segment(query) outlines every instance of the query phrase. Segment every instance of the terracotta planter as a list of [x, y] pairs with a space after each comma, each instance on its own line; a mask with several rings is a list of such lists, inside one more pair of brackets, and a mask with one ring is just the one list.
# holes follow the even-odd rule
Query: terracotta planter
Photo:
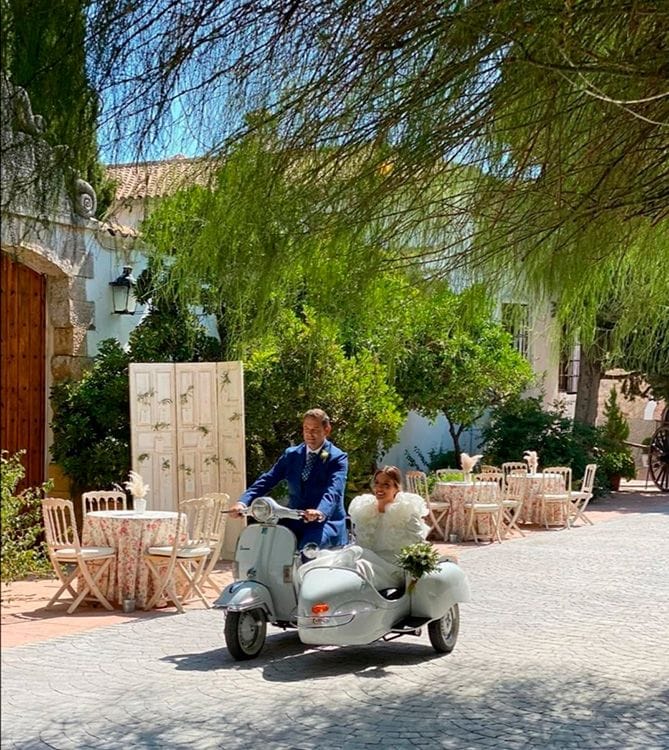
[[621, 475], [610, 475], [609, 480], [612, 491], [619, 491], [621, 479]]

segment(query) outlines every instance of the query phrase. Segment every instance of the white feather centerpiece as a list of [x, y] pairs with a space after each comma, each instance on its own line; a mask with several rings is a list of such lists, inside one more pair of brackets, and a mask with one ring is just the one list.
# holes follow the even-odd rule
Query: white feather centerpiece
[[482, 454], [477, 454], [473, 456], [469, 456], [466, 452], [462, 452], [460, 462], [461, 460], [461, 467], [463, 471], [465, 481], [469, 481], [471, 478], [471, 474], [475, 466], [482, 457]]
[[133, 495], [133, 506], [136, 512], [143, 513], [146, 509], [146, 496], [150, 488], [149, 484], [146, 484], [140, 474], [134, 471], [130, 471], [129, 478], [124, 484], [125, 489]]
[[530, 450], [524, 452], [523, 457], [528, 465], [528, 472], [531, 474], [536, 474], [538, 470], [538, 465], [539, 461], [537, 453], [534, 451], [528, 451]]

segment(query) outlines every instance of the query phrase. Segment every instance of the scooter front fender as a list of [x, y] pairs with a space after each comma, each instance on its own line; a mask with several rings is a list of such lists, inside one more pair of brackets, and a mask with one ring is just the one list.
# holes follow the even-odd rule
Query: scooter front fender
[[214, 608], [218, 608], [233, 612], [240, 612], [260, 608], [267, 614], [267, 618], [271, 623], [275, 618], [274, 607], [270, 590], [264, 585], [256, 581], [245, 580], [243, 581], [236, 581], [226, 586], [213, 604]]

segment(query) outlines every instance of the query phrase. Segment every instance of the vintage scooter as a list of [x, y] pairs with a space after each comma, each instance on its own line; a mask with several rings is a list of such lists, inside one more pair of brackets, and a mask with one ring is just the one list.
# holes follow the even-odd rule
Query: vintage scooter
[[256, 521], [241, 532], [237, 543], [233, 565], [234, 582], [225, 587], [213, 605], [225, 611], [225, 641], [231, 655], [238, 660], [252, 659], [259, 654], [265, 644], [267, 623], [286, 629], [297, 626], [297, 570], [302, 562], [294, 532], [278, 523], [279, 519], [303, 519], [303, 511], [287, 508], [268, 497], [261, 497], [254, 500], [243, 513]]
[[[365, 645], [380, 639], [388, 641], [404, 635], [420, 635], [426, 625], [430, 642], [437, 652], [450, 653], [456, 645], [459, 628], [459, 603], [470, 601], [467, 579], [455, 560], [443, 559], [436, 571], [421, 578], [413, 586], [377, 591], [362, 573], [350, 567], [343, 567], [330, 555], [318, 556], [318, 547], [308, 545], [299, 554], [294, 533], [276, 523], [282, 518], [301, 518], [303, 512], [283, 507], [267, 497], [255, 499], [246, 513], [259, 522], [246, 527], [239, 538], [235, 558], [235, 582], [226, 587], [213, 605], [226, 612], [225, 635], [226, 643], [233, 658], [240, 660], [253, 658], [259, 654], [265, 642], [267, 622], [283, 628], [297, 627], [302, 643], [316, 645]], [[313, 560], [302, 572], [302, 555]]]

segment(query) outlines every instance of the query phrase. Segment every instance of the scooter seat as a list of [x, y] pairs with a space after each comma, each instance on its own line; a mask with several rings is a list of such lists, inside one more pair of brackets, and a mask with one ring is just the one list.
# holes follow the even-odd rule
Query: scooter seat
[[385, 599], [392, 600], [396, 600], [401, 598], [404, 594], [404, 588], [395, 587], [379, 590], [379, 592]]

